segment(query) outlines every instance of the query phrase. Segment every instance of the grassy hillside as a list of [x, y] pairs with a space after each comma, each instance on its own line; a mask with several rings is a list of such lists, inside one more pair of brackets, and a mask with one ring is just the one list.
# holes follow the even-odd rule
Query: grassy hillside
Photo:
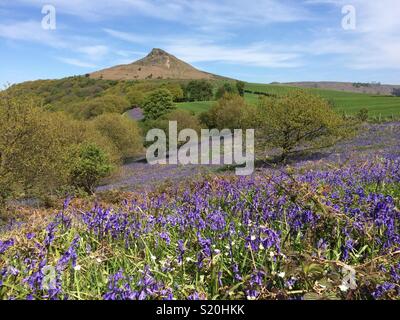
[[[330, 101], [339, 112], [344, 112], [347, 114], [356, 114], [360, 109], [364, 108], [368, 109], [372, 117], [377, 117], [381, 116], [385, 118], [393, 116], [400, 116], [400, 97], [370, 95], [366, 94], [346, 92], [330, 90], [316, 89], [304, 89], [316, 94], [317, 94]], [[272, 95], [281, 96], [297, 88], [288, 86], [260, 84], [252, 84], [250, 83], [245, 86], [247, 91], [267, 93]], [[178, 104], [178, 108], [200, 113], [210, 108], [213, 102], [209, 101], [210, 102], [193, 102]], [[260, 96], [256, 94], [246, 93], [245, 97], [248, 102], [255, 104]]]
[[199, 101], [195, 102], [187, 102], [179, 103], [177, 104], [179, 109], [188, 111], [193, 112], [196, 114], [197, 114], [208, 111], [214, 102], [215, 101]]
[[[382, 96], [338, 91], [319, 89], [305, 89], [311, 92], [319, 95], [332, 102], [339, 112], [344, 112], [351, 114], [358, 112], [362, 108], [367, 108], [372, 116], [377, 116], [381, 115], [385, 117], [393, 115], [400, 115], [400, 98], [389, 96]], [[296, 89], [295, 87], [274, 85], [254, 84], [247, 84], [246, 90], [263, 92], [271, 94], [281, 95], [291, 90]], [[247, 98], [250, 102], [255, 101], [258, 98], [253, 95], [248, 95]]]

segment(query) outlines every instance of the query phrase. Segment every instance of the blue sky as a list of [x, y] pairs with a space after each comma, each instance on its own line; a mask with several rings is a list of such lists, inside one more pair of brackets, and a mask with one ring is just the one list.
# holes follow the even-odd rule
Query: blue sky
[[[147, 54], [154, 47], [162, 48], [201, 69], [218, 74], [253, 82], [328, 81], [358, 81], [362, 82], [379, 81], [383, 83], [400, 84], [400, 0], [394, 0], [173, 0], [0, 0], [0, 84], [13, 83], [29, 80], [56, 78], [87, 73], [110, 66], [132, 62]], [[56, 11], [56, 30], [47, 30], [42, 27], [42, 9], [44, 5], [53, 5]], [[342, 8], [350, 4], [355, 8], [356, 29], [346, 30], [342, 27]]]

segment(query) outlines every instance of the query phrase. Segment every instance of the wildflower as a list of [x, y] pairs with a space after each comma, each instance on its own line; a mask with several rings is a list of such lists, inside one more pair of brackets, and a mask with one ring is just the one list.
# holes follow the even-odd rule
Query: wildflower
[[285, 286], [290, 290], [292, 290], [293, 289], [295, 284], [296, 284], [297, 280], [295, 277], [292, 277], [286, 281]]
[[163, 233], [160, 233], [160, 238], [165, 241], [167, 245], [170, 245], [171, 241], [169, 234], [165, 232], [161, 232]]
[[71, 261], [72, 263], [72, 267], [76, 267], [77, 258], [77, 254], [76, 249], [77, 249], [80, 238], [79, 236], [76, 236], [73, 240], [69, 248], [59, 260], [57, 263], [57, 269], [61, 271], [61, 270], [65, 269], [69, 262]]
[[259, 296], [259, 292], [255, 290], [247, 290], [246, 293], [247, 300], [248, 300], [252, 301], [257, 300], [258, 296]]
[[10, 247], [14, 246], [14, 242], [15, 243], [13, 239], [11, 239], [4, 241], [0, 241], [0, 254], [4, 254]]
[[178, 263], [182, 263], [183, 262], [183, 258], [185, 253], [185, 249], [184, 242], [183, 240], [178, 240], [178, 249], [177, 247], [178, 255]]
[[396, 287], [396, 285], [392, 283], [386, 282], [384, 284], [380, 285], [378, 285], [372, 295], [376, 299], [382, 298], [386, 293], [395, 289]]
[[76, 266], [72, 268], [76, 271], [80, 271], [82, 267], [80, 265], [76, 265]]
[[238, 281], [242, 281], [242, 276], [240, 275], [239, 268], [237, 264], [234, 264], [232, 267], [234, 275], [235, 280]]
[[36, 236], [35, 233], [28, 233], [26, 236], [27, 239], [30, 240], [31, 240]]

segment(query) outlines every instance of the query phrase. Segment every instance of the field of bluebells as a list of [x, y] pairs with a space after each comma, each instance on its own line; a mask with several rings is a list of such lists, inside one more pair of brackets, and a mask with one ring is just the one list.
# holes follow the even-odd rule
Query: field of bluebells
[[335, 165], [327, 165], [318, 169], [261, 170], [252, 177], [240, 178], [229, 175], [214, 175], [201, 180], [156, 191], [131, 192], [122, 203], [114, 205], [99, 202], [89, 208], [74, 199], [66, 200], [62, 209], [47, 222], [35, 225], [22, 225], [3, 232], [0, 236], [0, 299], [105, 299], [109, 300], [230, 299], [400, 299], [400, 157], [391, 149], [391, 156], [374, 151], [365, 159], [361, 157]]

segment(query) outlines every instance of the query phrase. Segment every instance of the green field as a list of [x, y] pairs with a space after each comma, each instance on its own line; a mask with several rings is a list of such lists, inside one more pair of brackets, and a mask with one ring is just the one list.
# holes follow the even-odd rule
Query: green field
[[182, 110], [186, 110], [194, 113], [197, 114], [208, 111], [214, 102], [215, 101], [199, 101], [195, 102], [187, 102], [179, 103], [177, 104], [178, 108]]
[[[360, 109], [367, 108], [369, 111], [371, 117], [381, 117], [386, 118], [394, 116], [396, 117], [400, 116], [400, 98], [398, 97], [373, 95], [357, 93], [330, 90], [316, 89], [305, 89], [324, 98], [332, 103], [338, 112], [343, 112], [350, 115], [357, 113]], [[246, 90], [266, 93], [281, 96], [292, 90], [298, 89], [297, 88], [288, 86], [261, 84], [254, 84], [248, 83], [246, 86]], [[208, 110], [214, 102], [212, 101], [207, 101], [205, 102], [188, 102], [178, 104], [178, 108], [198, 113], [200, 113]], [[245, 97], [248, 102], [254, 104], [258, 102], [259, 95], [246, 93]]]

